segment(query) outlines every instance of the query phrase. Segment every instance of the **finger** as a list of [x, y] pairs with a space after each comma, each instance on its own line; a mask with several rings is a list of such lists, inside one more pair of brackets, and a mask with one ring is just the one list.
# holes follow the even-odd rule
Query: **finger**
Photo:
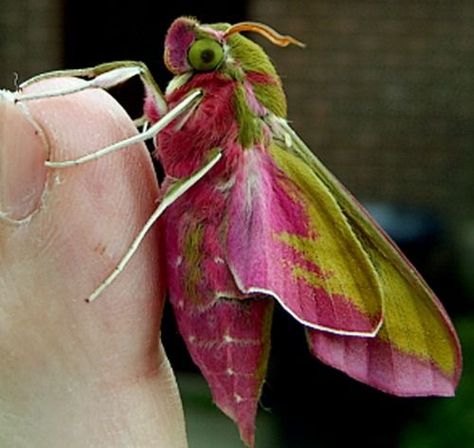
[[[115, 154], [80, 167], [64, 170], [47, 170], [43, 199], [39, 210], [26, 225], [0, 230], [0, 300], [2, 308], [2, 324], [0, 328], [0, 353], [10, 355], [3, 358], [1, 382], [7, 414], [22, 416], [10, 425], [11, 434], [22, 433], [25, 439], [64, 440], [66, 435], [77, 434], [77, 440], [89, 446], [119, 446], [115, 443], [89, 444], [90, 440], [103, 440], [104, 435], [119, 438], [122, 433], [141, 441], [135, 446], [185, 446], [183, 416], [172, 372], [159, 345], [159, 329], [164, 289], [163, 269], [159, 258], [161, 237], [157, 229], [152, 230], [124, 272], [96, 303], [87, 305], [83, 299], [100, 283], [115, 265], [156, 206], [158, 190], [150, 158], [142, 144], [130, 150]], [[104, 92], [98, 89], [68, 96], [28, 102], [26, 111], [45, 137], [51, 160], [76, 157], [130, 136], [136, 131], [128, 115]], [[50, 80], [30, 86], [38, 91], [80, 82], [76, 80]], [[21, 421], [41, 422], [27, 431]], [[153, 444], [150, 440], [170, 440], [167, 444]], [[10, 146], [6, 157], [11, 157], [14, 146]], [[22, 140], [19, 135], [10, 141]]]
[[[48, 237], [43, 239], [41, 255], [48, 286], [54, 295], [61, 296], [66, 305], [72, 304], [83, 320], [84, 330], [83, 338], [93, 344], [103, 337], [104, 328], [96, 323], [96, 316], [100, 317], [113, 325], [118, 336], [116, 341], [108, 336], [107, 341], [123, 345], [126, 336], [126, 348], [144, 347], [143, 340], [156, 346], [156, 332], [159, 327], [164, 289], [163, 270], [159, 260], [160, 238], [156, 228], [151, 231], [125, 271], [94, 305], [87, 305], [83, 301], [113, 269], [156, 206], [158, 188], [150, 158], [143, 144], [139, 144], [119, 154], [113, 154], [86, 165], [63, 170], [48, 170], [48, 182], [41, 212], [34, 220], [31, 231]], [[48, 98], [26, 103], [29, 114], [48, 140], [50, 159], [61, 159], [80, 156], [136, 133], [134, 125], [123, 109], [101, 88], [55, 98]], [[46, 80], [31, 86], [28, 91], [45, 91], [83, 82], [76, 79]]]

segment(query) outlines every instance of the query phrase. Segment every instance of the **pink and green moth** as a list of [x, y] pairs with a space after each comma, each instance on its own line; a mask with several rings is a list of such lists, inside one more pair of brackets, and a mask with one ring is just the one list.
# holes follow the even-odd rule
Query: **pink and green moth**
[[[95, 299], [125, 265], [151, 224], [161, 215], [165, 231], [168, 292], [180, 332], [193, 359], [208, 382], [216, 405], [238, 425], [242, 439], [249, 447], [254, 445], [255, 418], [270, 351], [270, 335], [273, 306], [281, 306], [305, 329], [310, 350], [316, 358], [381, 391], [400, 396], [453, 396], [461, 371], [461, 353], [456, 333], [443, 307], [419, 274], [356, 200], [322, 164], [290, 127], [286, 119], [286, 100], [279, 75], [262, 48], [240, 33], [248, 31], [259, 33], [277, 45], [302, 44], [288, 36], [282, 36], [263, 24], [251, 23], [203, 25], [187, 17], [176, 19], [169, 29], [165, 41], [165, 64], [174, 76], [163, 96], [143, 64], [128, 61], [106, 64], [90, 69], [52, 73], [45, 76], [64, 74], [95, 76], [87, 87], [108, 87], [138, 74], [146, 85], [145, 116], [152, 127], [138, 138], [155, 138], [156, 154], [165, 171], [162, 202], [117, 269], [90, 297]], [[130, 144], [133, 138], [79, 160], [48, 163], [56, 168], [78, 164]]]

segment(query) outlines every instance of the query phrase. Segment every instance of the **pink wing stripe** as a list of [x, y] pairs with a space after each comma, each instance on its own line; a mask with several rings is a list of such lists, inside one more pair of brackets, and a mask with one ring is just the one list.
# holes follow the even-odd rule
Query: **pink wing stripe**
[[314, 286], [303, 278], [294, 275], [294, 267], [301, 268], [315, 276], [324, 279], [324, 270], [280, 240], [277, 235], [283, 233], [294, 235], [304, 238], [318, 238], [309, 227], [309, 218], [303, 205], [282, 187], [282, 174], [263, 150], [246, 150], [243, 156], [246, 160], [240, 166], [232, 193], [228, 216], [228, 247], [227, 260], [236, 283], [243, 293], [267, 293], [275, 297], [286, 310], [298, 320], [311, 327], [339, 333], [372, 333], [376, 327], [380, 316], [371, 318], [358, 310], [350, 299], [342, 294], [328, 292], [322, 287]]
[[383, 341], [378, 337], [373, 338], [359, 337], [343, 337], [318, 331], [308, 330], [309, 342], [312, 353], [325, 363], [344, 372], [355, 379], [385, 392], [400, 396], [453, 396], [457, 380], [449, 377], [441, 371], [431, 362], [403, 352], [392, 346], [389, 342]]

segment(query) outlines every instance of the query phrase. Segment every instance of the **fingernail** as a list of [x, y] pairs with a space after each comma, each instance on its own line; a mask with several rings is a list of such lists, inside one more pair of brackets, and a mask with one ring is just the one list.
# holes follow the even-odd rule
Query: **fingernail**
[[29, 116], [27, 110], [21, 103], [15, 104], [13, 94], [7, 91], [0, 90], [0, 220], [15, 222], [27, 219], [39, 208], [46, 180], [46, 168], [44, 164], [47, 156], [47, 148], [46, 141], [40, 129]]

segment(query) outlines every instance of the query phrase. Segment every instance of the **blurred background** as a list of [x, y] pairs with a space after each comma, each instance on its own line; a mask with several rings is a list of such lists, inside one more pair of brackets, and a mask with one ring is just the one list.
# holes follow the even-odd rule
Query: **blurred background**
[[[256, 448], [365, 446], [370, 447], [474, 447], [474, 175], [474, 2], [470, 0], [256, 0], [224, 2], [173, 0], [169, 2], [140, 0], [134, 2], [43, 0], [0, 0], [0, 87], [10, 89], [34, 74], [53, 69], [83, 67], [118, 59], [140, 59], [148, 65], [163, 88], [169, 79], [162, 60], [164, 34], [171, 21], [179, 15], [194, 15], [203, 22], [257, 20], [306, 42], [308, 48], [278, 48], [260, 40], [277, 66], [288, 95], [289, 115], [295, 129], [329, 168], [363, 201], [431, 284], [452, 317], [462, 342], [465, 362], [464, 374], [456, 398], [399, 399], [374, 391], [319, 363], [308, 354], [302, 329], [282, 313], [276, 313], [273, 331], [272, 357], [259, 412]], [[178, 378], [184, 402], [191, 448], [242, 446], [232, 423], [212, 405], [206, 384], [194, 368], [177, 333], [171, 313], [167, 310], [164, 322], [164, 343]], [[141, 97], [137, 96], [133, 107], [140, 108]]]

